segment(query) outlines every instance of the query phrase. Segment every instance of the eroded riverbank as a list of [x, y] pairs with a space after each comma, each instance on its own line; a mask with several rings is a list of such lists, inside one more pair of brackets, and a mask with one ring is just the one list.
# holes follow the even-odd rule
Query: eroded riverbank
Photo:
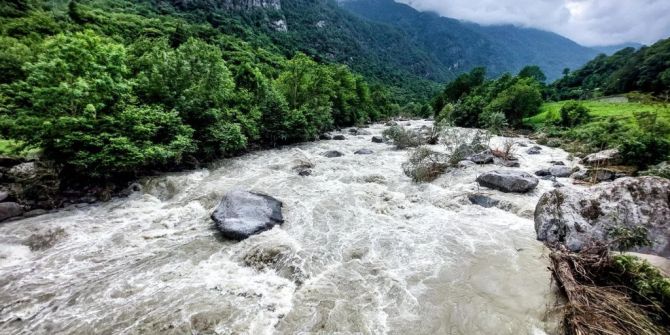
[[[535, 238], [531, 212], [542, 193], [553, 188], [552, 181], [543, 180], [530, 194], [506, 194], [479, 187], [475, 181], [477, 174], [502, 167], [486, 165], [451, 171], [430, 184], [414, 184], [400, 169], [409, 154], [382, 143], [371, 143], [371, 136], [380, 134], [384, 126], [374, 125], [367, 136], [348, 136], [346, 141], [320, 141], [277, 150], [261, 151], [219, 162], [212, 168], [145, 179], [143, 190], [125, 198], [0, 225], [0, 331], [21, 334], [171, 334], [196, 333], [239, 334], [348, 333], [383, 334], [542, 334], [553, 326], [545, 321], [547, 308], [553, 304], [545, 248]], [[224, 193], [235, 187], [273, 195], [284, 203], [285, 225], [238, 243], [221, 239], [208, 215]], [[518, 149], [522, 171], [533, 172], [558, 159], [570, 164], [564, 151], [545, 147], [539, 155], [529, 155]], [[508, 210], [472, 205], [467, 196], [478, 192], [509, 203]], [[63, 232], [44, 248], [29, 248], [29, 242], [59, 229]], [[313, 163], [312, 176], [300, 177], [293, 167], [304, 159]], [[327, 150], [339, 150], [346, 155], [335, 159], [320, 156]], [[365, 148], [375, 151], [372, 155], [354, 155], [354, 151]], [[412, 128], [427, 125], [428, 121], [412, 121]]]

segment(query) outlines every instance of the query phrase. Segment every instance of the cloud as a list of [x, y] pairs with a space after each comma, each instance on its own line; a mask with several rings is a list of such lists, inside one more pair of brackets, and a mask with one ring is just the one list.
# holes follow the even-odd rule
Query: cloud
[[500, 24], [512, 24], [555, 32], [588, 46], [605, 45], [612, 45], [626, 42], [653, 43], [660, 39], [670, 37], [670, 0], [396, 0], [397, 2], [406, 3], [417, 9], [437, 12], [441, 15], [487, 25]]

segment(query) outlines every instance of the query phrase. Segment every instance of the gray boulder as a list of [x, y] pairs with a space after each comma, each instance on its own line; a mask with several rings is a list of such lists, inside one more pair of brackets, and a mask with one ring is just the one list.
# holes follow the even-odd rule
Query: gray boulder
[[601, 184], [582, 190], [566, 188], [557, 189], [543, 194], [536, 207], [534, 216], [537, 238], [549, 244], [561, 243], [573, 251], [578, 251], [594, 242], [610, 242], [609, 230], [619, 227], [631, 228], [643, 225], [649, 232], [648, 238], [653, 241], [653, 246], [635, 250], [666, 257], [670, 256], [670, 180], [656, 177], [641, 177], [639, 178], [623, 178], [607, 184]]
[[572, 168], [565, 166], [557, 165], [550, 167], [549, 171], [552, 176], [560, 178], [565, 178], [570, 176], [573, 172]]
[[383, 143], [384, 141], [382, 137], [380, 136], [373, 136], [372, 138], [372, 142], [375, 143]]
[[331, 150], [331, 151], [324, 152], [322, 155], [328, 158], [333, 158], [340, 157], [344, 156], [344, 154], [340, 152], [335, 150]]
[[10, 218], [19, 216], [23, 214], [24, 210], [22, 206], [16, 203], [12, 202], [3, 202], [5, 203], [0, 203], [0, 221], [3, 221]]
[[480, 153], [467, 157], [466, 159], [480, 165], [491, 164], [494, 162], [494, 156], [488, 153]]
[[368, 149], [362, 149], [355, 151], [354, 154], [359, 155], [370, 155], [374, 153], [372, 150]]
[[589, 165], [604, 166], [619, 165], [623, 163], [621, 155], [617, 149], [610, 149], [588, 155], [583, 159], [583, 163]]
[[334, 140], [346, 140], [346, 137], [343, 135], [336, 135], [331, 138]]
[[548, 169], [542, 169], [535, 172], [535, 175], [541, 177], [550, 176], [551, 174], [550, 170]]
[[477, 177], [476, 181], [482, 186], [495, 189], [507, 193], [525, 193], [533, 189], [538, 185], [539, 181], [538, 179], [524, 172], [516, 171], [494, 171], [485, 173]]
[[319, 137], [320, 140], [331, 140], [334, 138], [331, 135], [327, 134], [321, 134]]
[[394, 121], [389, 121], [384, 125], [388, 127], [394, 126], [398, 126], [398, 123]]
[[475, 163], [469, 160], [461, 160], [463, 161], [459, 161], [457, 165], [461, 168], [465, 168], [477, 165]]
[[541, 153], [542, 148], [538, 146], [534, 146], [530, 148], [525, 152], [530, 155], [536, 155]]
[[520, 167], [520, 163], [518, 161], [506, 160], [501, 160], [500, 163], [502, 166], [512, 168], [516, 168]]
[[266, 195], [244, 191], [235, 190], [227, 193], [223, 198], [211, 216], [217, 227], [224, 237], [236, 240], [242, 240], [247, 238], [252, 235], [257, 234], [270, 229], [277, 225], [283, 224], [282, 203], [276, 199]]
[[561, 161], [550, 161], [550, 163], [554, 165], [565, 166], [565, 163]]

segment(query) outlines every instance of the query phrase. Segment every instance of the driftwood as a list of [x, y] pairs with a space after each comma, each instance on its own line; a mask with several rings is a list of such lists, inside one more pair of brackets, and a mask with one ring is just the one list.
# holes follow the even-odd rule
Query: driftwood
[[593, 279], [602, 274], [602, 269], [606, 268], [611, 260], [607, 247], [598, 246], [578, 253], [572, 253], [559, 246], [550, 254], [552, 274], [567, 298], [563, 323], [565, 334], [574, 335], [622, 335], [626, 334], [653, 335], [668, 334], [666, 330], [655, 324], [642, 307], [634, 303], [625, 288], [619, 287], [608, 287], [597, 284]]

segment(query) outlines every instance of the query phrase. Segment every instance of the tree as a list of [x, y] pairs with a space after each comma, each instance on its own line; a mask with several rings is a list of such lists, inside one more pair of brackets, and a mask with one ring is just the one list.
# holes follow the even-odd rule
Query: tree
[[522, 125], [523, 118], [536, 114], [543, 102], [541, 92], [534, 79], [530, 79], [526, 78], [519, 81], [502, 92], [493, 100], [489, 104], [486, 108], [487, 113], [491, 113], [500, 112], [504, 113], [510, 126], [514, 127], [518, 127]]
[[530, 78], [535, 79], [538, 83], [543, 83], [547, 80], [546, 76], [540, 68], [539, 66], [533, 65], [531, 66], [527, 66], [525, 67], [519, 72], [518, 77], [523, 78]]

